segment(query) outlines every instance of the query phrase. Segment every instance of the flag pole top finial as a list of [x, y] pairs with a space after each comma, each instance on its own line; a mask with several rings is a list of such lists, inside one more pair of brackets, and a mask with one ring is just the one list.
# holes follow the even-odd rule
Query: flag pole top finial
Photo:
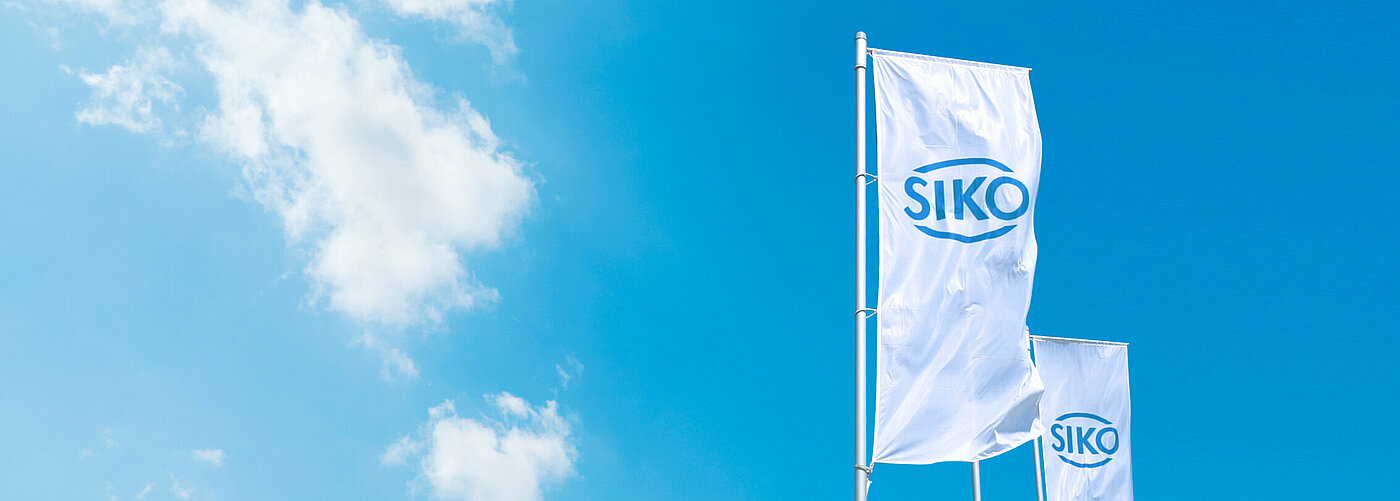
[[858, 31], [856, 34], [855, 38], [858, 39], [867, 39], [866, 34], [862, 31]]

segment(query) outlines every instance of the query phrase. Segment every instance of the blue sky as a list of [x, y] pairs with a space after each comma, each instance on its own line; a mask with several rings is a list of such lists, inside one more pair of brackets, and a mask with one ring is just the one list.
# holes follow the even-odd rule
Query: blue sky
[[[1135, 490], [1143, 499], [1382, 497], [1400, 437], [1385, 425], [1396, 412], [1398, 226], [1387, 202], [1399, 186], [1395, 114], [1400, 108], [1396, 7], [1377, 3], [889, 3], [874, 6], [802, 2], [326, 2], [325, 8], [268, 1], [199, 10], [181, 2], [8, 1], [0, 11], [0, 236], [0, 484], [12, 499], [529, 499], [539, 487], [542, 499], [843, 499], [850, 481], [852, 35], [864, 29], [875, 47], [1031, 67], [1045, 151], [1037, 210], [1038, 270], [1028, 324], [1035, 333], [1131, 342]], [[940, 499], [967, 496], [967, 465], [876, 466], [871, 499]], [[985, 499], [1032, 499], [1031, 453], [1025, 447], [984, 463]], [[438, 440], [431, 430], [450, 437], [519, 437], [518, 448], [471, 449], [474, 440]], [[514, 465], [484, 472], [458, 469], [453, 457]], [[320, 68], [307, 47], [351, 58], [336, 68]], [[250, 109], [266, 116], [266, 131], [236, 120]], [[386, 168], [378, 156], [417, 159]], [[446, 159], [413, 156], [446, 149]]]

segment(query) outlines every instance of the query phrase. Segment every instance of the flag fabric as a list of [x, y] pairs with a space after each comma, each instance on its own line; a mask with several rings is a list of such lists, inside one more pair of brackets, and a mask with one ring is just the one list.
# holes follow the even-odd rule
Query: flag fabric
[[1033, 338], [1035, 359], [1046, 388], [1041, 406], [1050, 428], [1044, 436], [1041, 449], [1047, 501], [1131, 501], [1133, 497], [1130, 426], [1131, 417], [1127, 349], [1125, 344], [1040, 337]]
[[1043, 387], [1031, 361], [1025, 325], [1037, 255], [1033, 227], [1034, 204], [1041, 162], [1041, 140], [1027, 69], [872, 49], [875, 88], [878, 160], [879, 246], [878, 336], [874, 458], [875, 462], [911, 464], [988, 459], [1043, 434], [1038, 407]]

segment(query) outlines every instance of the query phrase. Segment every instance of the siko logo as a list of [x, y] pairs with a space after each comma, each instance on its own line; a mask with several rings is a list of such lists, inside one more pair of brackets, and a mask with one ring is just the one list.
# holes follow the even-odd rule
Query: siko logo
[[[934, 163], [915, 169], [916, 174], [905, 180], [904, 190], [914, 204], [903, 211], [911, 218], [924, 224], [915, 223], [915, 227], [929, 236], [969, 243], [997, 238], [1010, 232], [1017, 224], [1008, 224], [986, 231], [986, 225], [964, 224], [957, 223], [996, 220], [1010, 222], [1019, 218], [1029, 210], [1031, 201], [1029, 190], [1019, 179], [1001, 173], [1013, 173], [1010, 168], [998, 161], [988, 158], [963, 158]], [[917, 174], [944, 174], [949, 171], [935, 172], [958, 166], [981, 166], [995, 170], [993, 176], [973, 175], [928, 180]], [[955, 228], [961, 226], [982, 226], [979, 230], [958, 232]], [[1008, 194], [1019, 192], [1019, 199]], [[956, 169], [965, 173], [969, 169]], [[930, 225], [944, 228], [938, 230]]]
[[1061, 460], [1069, 465], [1081, 468], [1096, 468], [1108, 464], [1113, 458], [1113, 454], [1119, 449], [1120, 441], [1118, 430], [1107, 420], [1094, 414], [1082, 412], [1072, 412], [1060, 416], [1050, 428], [1052, 441], [1051, 448], [1058, 453]]

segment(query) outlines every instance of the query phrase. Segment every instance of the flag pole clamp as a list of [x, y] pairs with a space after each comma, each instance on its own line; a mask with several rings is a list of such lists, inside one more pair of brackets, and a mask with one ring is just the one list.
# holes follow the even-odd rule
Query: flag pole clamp
[[868, 319], [876, 315], [879, 312], [873, 308], [863, 308], [856, 310], [855, 315], [860, 315], [863, 313], [865, 314], [864, 319]]
[[853, 467], [858, 470], [865, 471], [867, 479], [873, 474], [873, 468], [870, 466], [868, 466], [857, 464]]
[[856, 174], [854, 181], [859, 182], [862, 177], [866, 177], [867, 179], [865, 182], [866, 186], [878, 180], [878, 176], [868, 173], [862, 173], [857, 175]]

